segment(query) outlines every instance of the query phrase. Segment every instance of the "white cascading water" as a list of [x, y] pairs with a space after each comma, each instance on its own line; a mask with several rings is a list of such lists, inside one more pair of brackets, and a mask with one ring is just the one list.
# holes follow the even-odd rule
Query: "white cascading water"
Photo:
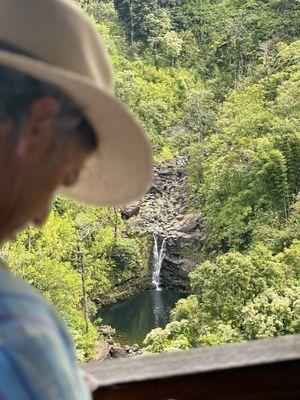
[[160, 273], [163, 260], [164, 260], [166, 248], [166, 238], [163, 239], [160, 249], [158, 247], [158, 234], [156, 228], [153, 233], [154, 244], [153, 251], [153, 266], [152, 283], [156, 289], [157, 290], [161, 290], [159, 286], [160, 284]]

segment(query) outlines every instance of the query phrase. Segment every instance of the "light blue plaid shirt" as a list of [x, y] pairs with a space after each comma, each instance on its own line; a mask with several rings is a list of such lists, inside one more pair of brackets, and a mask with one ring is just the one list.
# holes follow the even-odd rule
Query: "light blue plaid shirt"
[[48, 302], [35, 290], [24, 282], [13, 277], [0, 260], [0, 400], [58, 400], [65, 399], [71, 400], [75, 399], [86, 400], [90, 399], [90, 395], [81, 377], [79, 368], [76, 361], [73, 344], [63, 323]]

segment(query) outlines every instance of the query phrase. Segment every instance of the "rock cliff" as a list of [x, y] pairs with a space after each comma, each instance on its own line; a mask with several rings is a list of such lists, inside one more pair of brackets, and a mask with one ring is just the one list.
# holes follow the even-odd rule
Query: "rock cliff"
[[187, 160], [186, 156], [180, 154], [172, 160], [155, 166], [153, 185], [141, 201], [133, 203], [122, 209], [122, 215], [131, 229], [142, 235], [151, 234], [156, 227], [160, 243], [164, 237], [167, 239], [166, 246], [166, 255], [162, 265], [161, 274], [161, 281], [164, 287], [187, 292], [189, 291], [189, 281], [188, 274], [193, 271], [197, 263], [197, 256], [201, 247], [202, 239], [202, 221], [200, 215], [192, 214], [188, 213], [186, 182], [187, 177], [185, 169]]

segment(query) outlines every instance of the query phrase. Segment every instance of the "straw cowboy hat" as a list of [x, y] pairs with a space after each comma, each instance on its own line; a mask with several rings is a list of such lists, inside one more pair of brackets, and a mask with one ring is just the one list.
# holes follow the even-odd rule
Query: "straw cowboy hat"
[[61, 189], [60, 192], [68, 196], [88, 203], [106, 205], [122, 205], [138, 198], [148, 189], [152, 179], [152, 158], [149, 142], [141, 127], [130, 112], [113, 94], [113, 77], [111, 64], [106, 51], [95, 29], [83, 12], [69, 0], [0, 0], [0, 41], [15, 47], [28, 56], [8, 51], [0, 50], [0, 63], [56, 86], [69, 96], [81, 108], [83, 113], [92, 126], [99, 139], [99, 149], [90, 157], [81, 173], [79, 181], [74, 187]]

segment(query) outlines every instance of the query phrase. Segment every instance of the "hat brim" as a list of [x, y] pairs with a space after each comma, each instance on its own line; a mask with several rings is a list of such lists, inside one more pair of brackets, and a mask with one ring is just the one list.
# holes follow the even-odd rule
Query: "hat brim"
[[147, 190], [152, 183], [153, 165], [151, 147], [150, 143], [141, 126], [124, 104], [119, 101], [113, 94], [107, 93], [88, 79], [80, 75], [54, 66], [44, 62], [21, 55], [0, 50], [0, 63], [56, 86], [69, 96], [81, 108], [83, 113], [92, 126], [99, 140], [99, 145], [96, 151], [91, 155], [80, 173], [79, 179], [75, 185], [69, 188], [59, 188], [59, 193], [89, 204], [111, 206], [124, 205], [141, 197]]

